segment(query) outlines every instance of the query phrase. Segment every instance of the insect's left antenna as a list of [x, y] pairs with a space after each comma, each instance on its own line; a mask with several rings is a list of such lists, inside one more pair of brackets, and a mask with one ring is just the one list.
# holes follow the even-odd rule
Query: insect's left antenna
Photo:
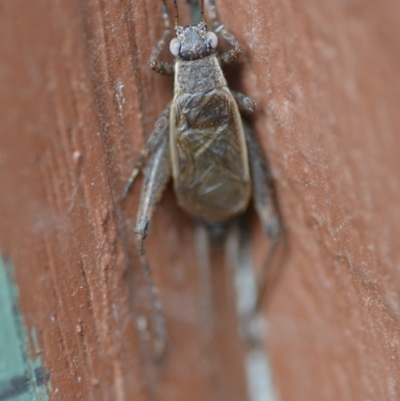
[[201, 0], [200, 3], [201, 17], [201, 21], [204, 22], [205, 22], [204, 7], [204, 0]]
[[178, 9], [177, 0], [174, 0], [174, 5], [175, 21], [175, 29], [179, 24], [179, 18]]

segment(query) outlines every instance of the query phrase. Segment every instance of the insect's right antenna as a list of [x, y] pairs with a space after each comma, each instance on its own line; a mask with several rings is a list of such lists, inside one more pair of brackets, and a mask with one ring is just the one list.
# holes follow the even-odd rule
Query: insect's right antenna
[[204, 22], [205, 22], [204, 7], [204, 0], [201, 0], [200, 3], [201, 17], [201, 21]]
[[174, 0], [174, 5], [175, 21], [175, 27], [177, 27], [179, 23], [179, 16], [178, 11], [177, 0]]

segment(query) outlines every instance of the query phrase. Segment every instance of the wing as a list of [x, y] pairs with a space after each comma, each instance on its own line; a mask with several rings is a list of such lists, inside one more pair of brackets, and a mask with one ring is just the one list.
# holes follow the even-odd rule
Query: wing
[[250, 181], [247, 150], [241, 119], [237, 106], [228, 88], [219, 88], [205, 93], [185, 94], [178, 96], [173, 103], [170, 124], [171, 128], [170, 146], [175, 190], [178, 197], [178, 202], [191, 214], [207, 220], [224, 220], [242, 211], [247, 205], [250, 195]]

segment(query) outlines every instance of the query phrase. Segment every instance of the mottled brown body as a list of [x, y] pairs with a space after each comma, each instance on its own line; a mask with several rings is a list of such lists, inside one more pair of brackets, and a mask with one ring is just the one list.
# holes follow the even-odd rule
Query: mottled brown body
[[[135, 229], [138, 252], [151, 297], [154, 329], [156, 336], [156, 354], [162, 357], [166, 344], [167, 334], [164, 320], [143, 244], [149, 233], [149, 227], [155, 208], [172, 176], [177, 201], [182, 208], [207, 228], [211, 239], [221, 241], [231, 220], [246, 209], [251, 198], [261, 221], [263, 230], [270, 240], [270, 245], [266, 265], [275, 248], [279, 236], [280, 224], [273, 198], [273, 189], [266, 161], [258, 143], [250, 127], [242, 118], [240, 113], [253, 113], [256, 103], [245, 95], [229, 90], [221, 66], [236, 60], [242, 49], [236, 38], [223, 27], [217, 19], [214, 0], [210, 0], [209, 5], [215, 32], [208, 31], [202, 5], [201, 10], [202, 21], [198, 24], [184, 27], [178, 25], [177, 5], [175, 0], [176, 37], [170, 41], [170, 51], [175, 58], [173, 63], [159, 61], [159, 56], [167, 41], [170, 31], [167, 9], [164, 3], [163, 14], [165, 29], [164, 34], [151, 54], [149, 65], [154, 71], [164, 74], [175, 74], [174, 98], [159, 117], [125, 188], [125, 195], [139, 172], [143, 171], [144, 179]], [[234, 48], [219, 54], [217, 50], [218, 41], [217, 32]], [[261, 278], [256, 299], [259, 300], [263, 285]]]
[[247, 209], [251, 193], [251, 186], [246, 142], [241, 117], [235, 100], [228, 87], [216, 56], [212, 55], [204, 59], [193, 61], [177, 61], [175, 65], [175, 94], [170, 111], [170, 157], [175, 191], [179, 205], [194, 217], [211, 222], [227, 220]]

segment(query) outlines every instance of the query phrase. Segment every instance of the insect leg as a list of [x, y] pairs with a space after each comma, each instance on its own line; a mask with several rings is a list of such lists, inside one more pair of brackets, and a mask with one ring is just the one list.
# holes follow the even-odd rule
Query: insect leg
[[248, 148], [250, 167], [252, 176], [253, 194], [254, 205], [261, 222], [264, 233], [269, 239], [269, 247], [258, 282], [258, 292], [256, 308], [260, 306], [261, 299], [266, 286], [267, 273], [277, 246], [280, 237], [281, 229], [281, 224], [274, 197], [274, 190], [271, 177], [266, 160], [263, 154], [260, 146], [249, 125], [244, 120], [243, 123]]
[[209, 347], [213, 339], [213, 320], [212, 297], [212, 282], [210, 256], [210, 239], [206, 228], [203, 223], [197, 222], [195, 230], [195, 243], [197, 262], [199, 269], [200, 298], [201, 338], [205, 347]]
[[255, 307], [257, 296], [257, 289], [256, 276], [251, 261], [249, 249], [249, 242], [247, 237], [244, 233], [244, 218], [233, 223], [228, 233], [225, 244], [225, 256], [236, 292], [236, 300], [237, 312], [239, 320], [239, 327], [241, 335], [247, 342], [250, 346], [254, 345], [256, 341], [256, 337], [253, 331], [254, 327], [253, 321], [257, 315]]
[[254, 112], [256, 107], [256, 102], [250, 98], [239, 92], [238, 92], [231, 90], [231, 92], [236, 101], [237, 104], [239, 108], [239, 111], [244, 114], [250, 114]]
[[215, 4], [215, 0], [209, 0], [210, 17], [211, 17], [214, 28], [216, 33], [221, 33], [222, 37], [230, 43], [233, 47], [233, 49], [222, 53], [219, 57], [220, 62], [222, 65], [231, 63], [237, 59], [239, 55], [243, 52], [243, 48], [238, 41], [235, 36], [225, 29], [218, 19]]
[[169, 148], [167, 130], [166, 126], [162, 131], [163, 134], [156, 147], [150, 156], [144, 171], [144, 178], [137, 217], [135, 229], [135, 239], [141, 265], [145, 278], [151, 301], [152, 314], [154, 329], [156, 337], [155, 350], [155, 355], [158, 360], [162, 359], [167, 345], [167, 335], [164, 318], [161, 309], [161, 304], [158, 297], [158, 291], [154, 284], [144, 246], [144, 240], [149, 236], [149, 225], [156, 206], [161, 197], [166, 185], [170, 178]]
[[137, 176], [142, 169], [144, 165], [149, 154], [151, 154], [156, 147], [159, 143], [161, 138], [167, 134], [167, 130], [169, 122], [169, 116], [170, 106], [169, 104], [162, 113], [156, 122], [155, 126], [146, 143], [140, 154], [139, 159], [134, 168], [125, 186], [122, 198], [125, 198], [133, 184]]
[[151, 54], [149, 61], [149, 67], [156, 72], [161, 74], [172, 75], [174, 72], [174, 63], [168, 62], [163, 62], [158, 60], [159, 56], [165, 45], [170, 34], [171, 30], [169, 21], [168, 16], [168, 11], [166, 6], [164, 2], [162, 9], [162, 13], [164, 22], [164, 32], [162, 37], [154, 48]]

